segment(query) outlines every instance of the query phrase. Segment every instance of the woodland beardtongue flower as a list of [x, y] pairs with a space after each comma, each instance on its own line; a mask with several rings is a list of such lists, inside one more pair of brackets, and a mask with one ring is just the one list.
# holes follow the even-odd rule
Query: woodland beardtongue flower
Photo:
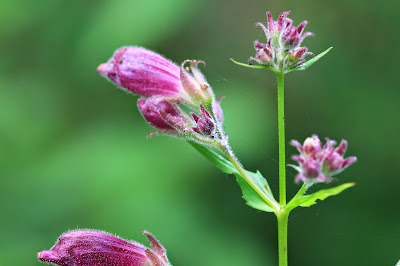
[[75, 230], [61, 235], [53, 247], [48, 251], [43, 251], [38, 253], [38, 259], [42, 261], [65, 266], [76, 266], [80, 265], [95, 266], [104, 266], [108, 265], [123, 266], [140, 266], [155, 265], [159, 266], [170, 265], [166, 255], [166, 251], [162, 245], [148, 232], [144, 231], [141, 233], [146, 235], [151, 245], [152, 250], [136, 242], [130, 242], [101, 231], [87, 230]]
[[326, 138], [327, 143], [322, 147], [318, 136], [314, 135], [310, 138], [307, 138], [302, 146], [297, 140], [293, 140], [289, 143], [298, 149], [301, 155], [295, 155], [291, 158], [299, 163], [299, 166], [289, 165], [299, 171], [299, 173], [296, 177], [295, 181], [297, 183], [301, 181], [310, 183], [325, 182], [327, 183], [332, 181], [332, 176], [339, 173], [357, 160], [357, 157], [350, 157], [346, 159], [343, 157], [347, 147], [347, 140], [342, 140], [339, 146], [335, 149], [336, 142]]
[[[100, 74], [118, 85], [122, 88], [132, 93], [148, 97], [155, 96], [163, 96], [178, 102], [183, 102], [193, 108], [199, 108], [199, 103], [211, 103], [214, 98], [213, 92], [198, 68], [197, 64], [202, 61], [188, 60], [183, 63], [180, 67], [158, 54], [149, 50], [139, 47], [124, 47], [117, 50], [107, 63], [100, 64], [97, 69]], [[186, 62], [191, 62], [190, 67], [184, 68]], [[187, 73], [191, 68], [193, 75]]]
[[254, 27], [261, 26], [267, 38], [267, 43], [260, 43], [257, 39], [254, 43], [256, 53], [255, 57], [249, 57], [249, 64], [252, 59], [261, 65], [266, 65], [274, 67], [276, 70], [286, 72], [289, 68], [293, 68], [304, 62], [306, 55], [313, 55], [312, 53], [308, 52], [306, 47], [299, 47], [306, 36], [313, 36], [314, 34], [310, 32], [303, 33], [304, 29], [307, 24], [307, 21], [302, 22], [297, 28], [293, 25], [293, 21], [287, 17], [291, 11], [281, 13], [277, 21], [274, 21], [269, 11], [267, 12], [268, 22], [268, 27], [261, 23], [256, 23]]

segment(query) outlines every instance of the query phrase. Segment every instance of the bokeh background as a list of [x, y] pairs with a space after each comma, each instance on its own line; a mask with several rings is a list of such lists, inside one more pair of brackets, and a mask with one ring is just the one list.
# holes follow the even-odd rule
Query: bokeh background
[[[315, 33], [315, 37], [305, 39], [304, 45], [317, 54], [331, 46], [335, 47], [327, 56], [306, 71], [291, 73], [286, 78], [286, 111], [287, 141], [294, 138], [302, 141], [313, 133], [339, 140], [346, 137], [350, 144], [347, 155], [356, 155], [360, 161], [339, 176], [340, 182], [356, 181], [356, 187], [309, 208], [295, 209], [289, 222], [289, 260], [292, 265], [394, 265], [400, 259], [399, 164], [399, 58], [397, 48], [400, 38], [398, 32], [398, 2], [351, 0], [325, 1], [165, 0], [72, 1], [24, 0], [1, 0], [0, 9], [0, 265], [37, 265], [36, 252], [50, 248], [62, 232], [77, 228], [96, 228], [147, 244], [147, 240], [140, 234], [142, 230], [149, 230], [167, 247], [170, 260], [176, 265], [277, 265], [277, 227], [274, 215], [256, 211], [245, 205], [233, 176], [223, 174], [185, 142], [165, 137], [144, 138], [151, 130], [137, 111], [136, 97], [119, 90], [96, 73], [97, 65], [109, 59], [115, 49], [125, 45], [139, 45], [155, 50], [176, 62], [188, 59], [202, 59], [208, 63], [203, 71], [218, 96], [224, 95], [225, 124], [232, 146], [247, 169], [261, 171], [268, 179], [273, 190], [277, 194], [278, 165], [277, 160], [276, 79], [272, 72], [242, 68], [230, 62], [229, 57], [244, 62], [254, 53], [252, 42], [256, 39], [265, 40], [261, 29], [253, 29], [254, 22], [266, 22], [265, 12], [269, 9], [276, 18], [281, 11], [292, 10], [291, 18], [298, 24], [306, 19], [310, 22], [306, 29]], [[288, 169], [288, 195], [292, 196], [299, 187], [292, 182], [296, 171]], [[295, 148], [287, 146], [288, 155], [295, 153]]]

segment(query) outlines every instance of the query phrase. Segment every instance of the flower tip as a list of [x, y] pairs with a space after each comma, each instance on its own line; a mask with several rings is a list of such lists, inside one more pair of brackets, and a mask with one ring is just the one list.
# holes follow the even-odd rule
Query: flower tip
[[45, 251], [38, 252], [37, 255], [38, 259], [45, 262], [54, 262], [52, 263], [59, 261], [59, 258], [55, 252], [51, 251], [49, 251], [45, 250]]
[[104, 76], [107, 76], [108, 70], [108, 65], [107, 63], [104, 63], [100, 64], [97, 68], [97, 72]]

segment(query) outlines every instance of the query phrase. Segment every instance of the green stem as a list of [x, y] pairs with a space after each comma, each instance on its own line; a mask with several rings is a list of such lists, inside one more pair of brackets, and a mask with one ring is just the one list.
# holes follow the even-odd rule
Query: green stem
[[285, 169], [286, 165], [285, 158], [285, 142], [284, 111], [284, 73], [277, 73], [278, 81], [278, 122], [279, 144], [279, 180], [280, 204], [282, 207], [286, 205], [286, 180]]
[[280, 212], [277, 212], [276, 215], [278, 223], [278, 240], [279, 260], [279, 266], [287, 266], [288, 264], [287, 254], [288, 254], [287, 236], [288, 228], [288, 219], [289, 213], [290, 211], [284, 209]]
[[226, 147], [222, 145], [220, 147], [224, 153], [237, 170], [239, 173], [251, 188], [266, 202], [269, 206], [279, 212], [280, 208], [279, 204], [275, 201], [274, 201], [267, 196], [265, 194], [252, 180], [247, 174], [236, 158], [230, 150]]
[[312, 183], [309, 183], [305, 182], [297, 193], [290, 201], [285, 208], [286, 209], [289, 211], [290, 211], [296, 207], [297, 207], [294, 202], [299, 198], [304, 195], [304, 194], [312, 185]]

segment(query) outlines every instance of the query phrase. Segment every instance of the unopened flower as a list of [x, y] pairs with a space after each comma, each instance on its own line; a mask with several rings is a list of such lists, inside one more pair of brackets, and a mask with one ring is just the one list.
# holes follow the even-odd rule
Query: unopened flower
[[188, 122], [185, 115], [179, 107], [175, 104], [171, 103], [162, 97], [153, 96], [149, 98], [140, 98], [138, 101], [138, 106], [140, 111], [147, 122], [152, 126], [163, 131], [171, 133], [180, 133], [188, 126]]
[[303, 145], [293, 139], [290, 144], [296, 147], [301, 154], [292, 156], [292, 159], [298, 162], [299, 166], [290, 165], [299, 172], [295, 179], [297, 183], [301, 181], [310, 183], [325, 182], [327, 183], [332, 181], [332, 176], [339, 173], [357, 160], [357, 157], [351, 157], [344, 159], [344, 154], [347, 147], [347, 141], [343, 140], [337, 148], [335, 148], [336, 142], [326, 138], [327, 143], [322, 147], [318, 136], [314, 135], [312, 137], [305, 140]]
[[165, 96], [174, 97], [178, 99], [185, 97], [185, 92], [183, 89], [180, 78], [180, 71], [179, 67], [167, 59], [156, 53], [140, 47], [124, 47], [115, 51], [114, 55], [110, 58], [108, 62], [100, 65], [97, 70], [100, 74], [112, 81], [124, 89], [135, 94], [146, 96]]
[[314, 34], [310, 32], [307, 32], [303, 34], [303, 31], [305, 27], [308, 23], [307, 21], [303, 21], [297, 28], [293, 25], [293, 21], [290, 19], [286, 18], [286, 24], [281, 33], [279, 37], [279, 42], [281, 47], [285, 50], [289, 50], [297, 48], [305, 38], [309, 36], [313, 36]]
[[141, 232], [146, 235], [150, 243], [153, 250], [146, 247], [139, 243], [132, 241], [128, 241], [100, 231], [88, 230], [74, 230], [61, 235], [53, 247], [48, 251], [43, 251], [38, 253], [38, 259], [44, 262], [52, 263], [57, 265], [70, 266], [84, 265], [91, 266], [106, 266], [108, 265], [123, 266], [129, 265], [134, 266], [148, 266], [152, 265], [163, 266], [170, 265], [164, 248], [148, 231]]
[[304, 39], [309, 36], [313, 36], [314, 34], [310, 32], [303, 33], [304, 29], [307, 24], [307, 21], [302, 22], [298, 27], [293, 26], [293, 21], [287, 17], [291, 11], [281, 13], [277, 21], [274, 21], [270, 12], [267, 12], [268, 22], [268, 27], [261, 23], [256, 23], [255, 25], [256, 29], [259, 25], [263, 29], [267, 39], [267, 43], [261, 43], [258, 41], [253, 42], [257, 54], [253, 57], [250, 57], [249, 62], [252, 60], [256, 61], [258, 64], [271, 66], [277, 70], [285, 72], [286, 71], [297, 66], [305, 61], [305, 55], [312, 55], [312, 53], [308, 52], [306, 47], [299, 47]]
[[[199, 103], [210, 104], [214, 99], [214, 95], [210, 87], [201, 73], [197, 65], [203, 61], [189, 60], [183, 62], [181, 68], [169, 60], [154, 52], [140, 47], [124, 47], [117, 50], [107, 63], [100, 64], [97, 70], [100, 74], [121, 87], [123, 89], [132, 93], [148, 97], [155, 96], [163, 96], [175, 101], [184, 103], [193, 108], [198, 107]], [[190, 67], [184, 68], [184, 64], [190, 61]], [[193, 75], [187, 71], [192, 70]]]
[[201, 117], [198, 117], [196, 114], [192, 113], [191, 114], [193, 118], [196, 123], [196, 127], [192, 127], [188, 128], [188, 130], [199, 133], [199, 134], [204, 135], [213, 136], [214, 134], [215, 129], [215, 125], [214, 121], [206, 109], [201, 105]]
[[[201, 63], [205, 65], [204, 61], [190, 60], [185, 60], [180, 67], [156, 53], [140, 47], [124, 47], [117, 50], [108, 62], [100, 65], [97, 69], [99, 73], [129, 92], [143, 96], [138, 101], [138, 107], [143, 116], [148, 123], [159, 130], [148, 135], [161, 134], [172, 135], [191, 140], [210, 143], [208, 138], [215, 140], [213, 136], [218, 135], [221, 140], [226, 138], [222, 128], [223, 114], [220, 103], [222, 96], [217, 101], [212, 89], [197, 66]], [[192, 118], [180, 108], [180, 103], [195, 111], [201, 112], [201, 118], [193, 114]], [[199, 135], [185, 134], [188, 130], [202, 135], [200, 139]]]

